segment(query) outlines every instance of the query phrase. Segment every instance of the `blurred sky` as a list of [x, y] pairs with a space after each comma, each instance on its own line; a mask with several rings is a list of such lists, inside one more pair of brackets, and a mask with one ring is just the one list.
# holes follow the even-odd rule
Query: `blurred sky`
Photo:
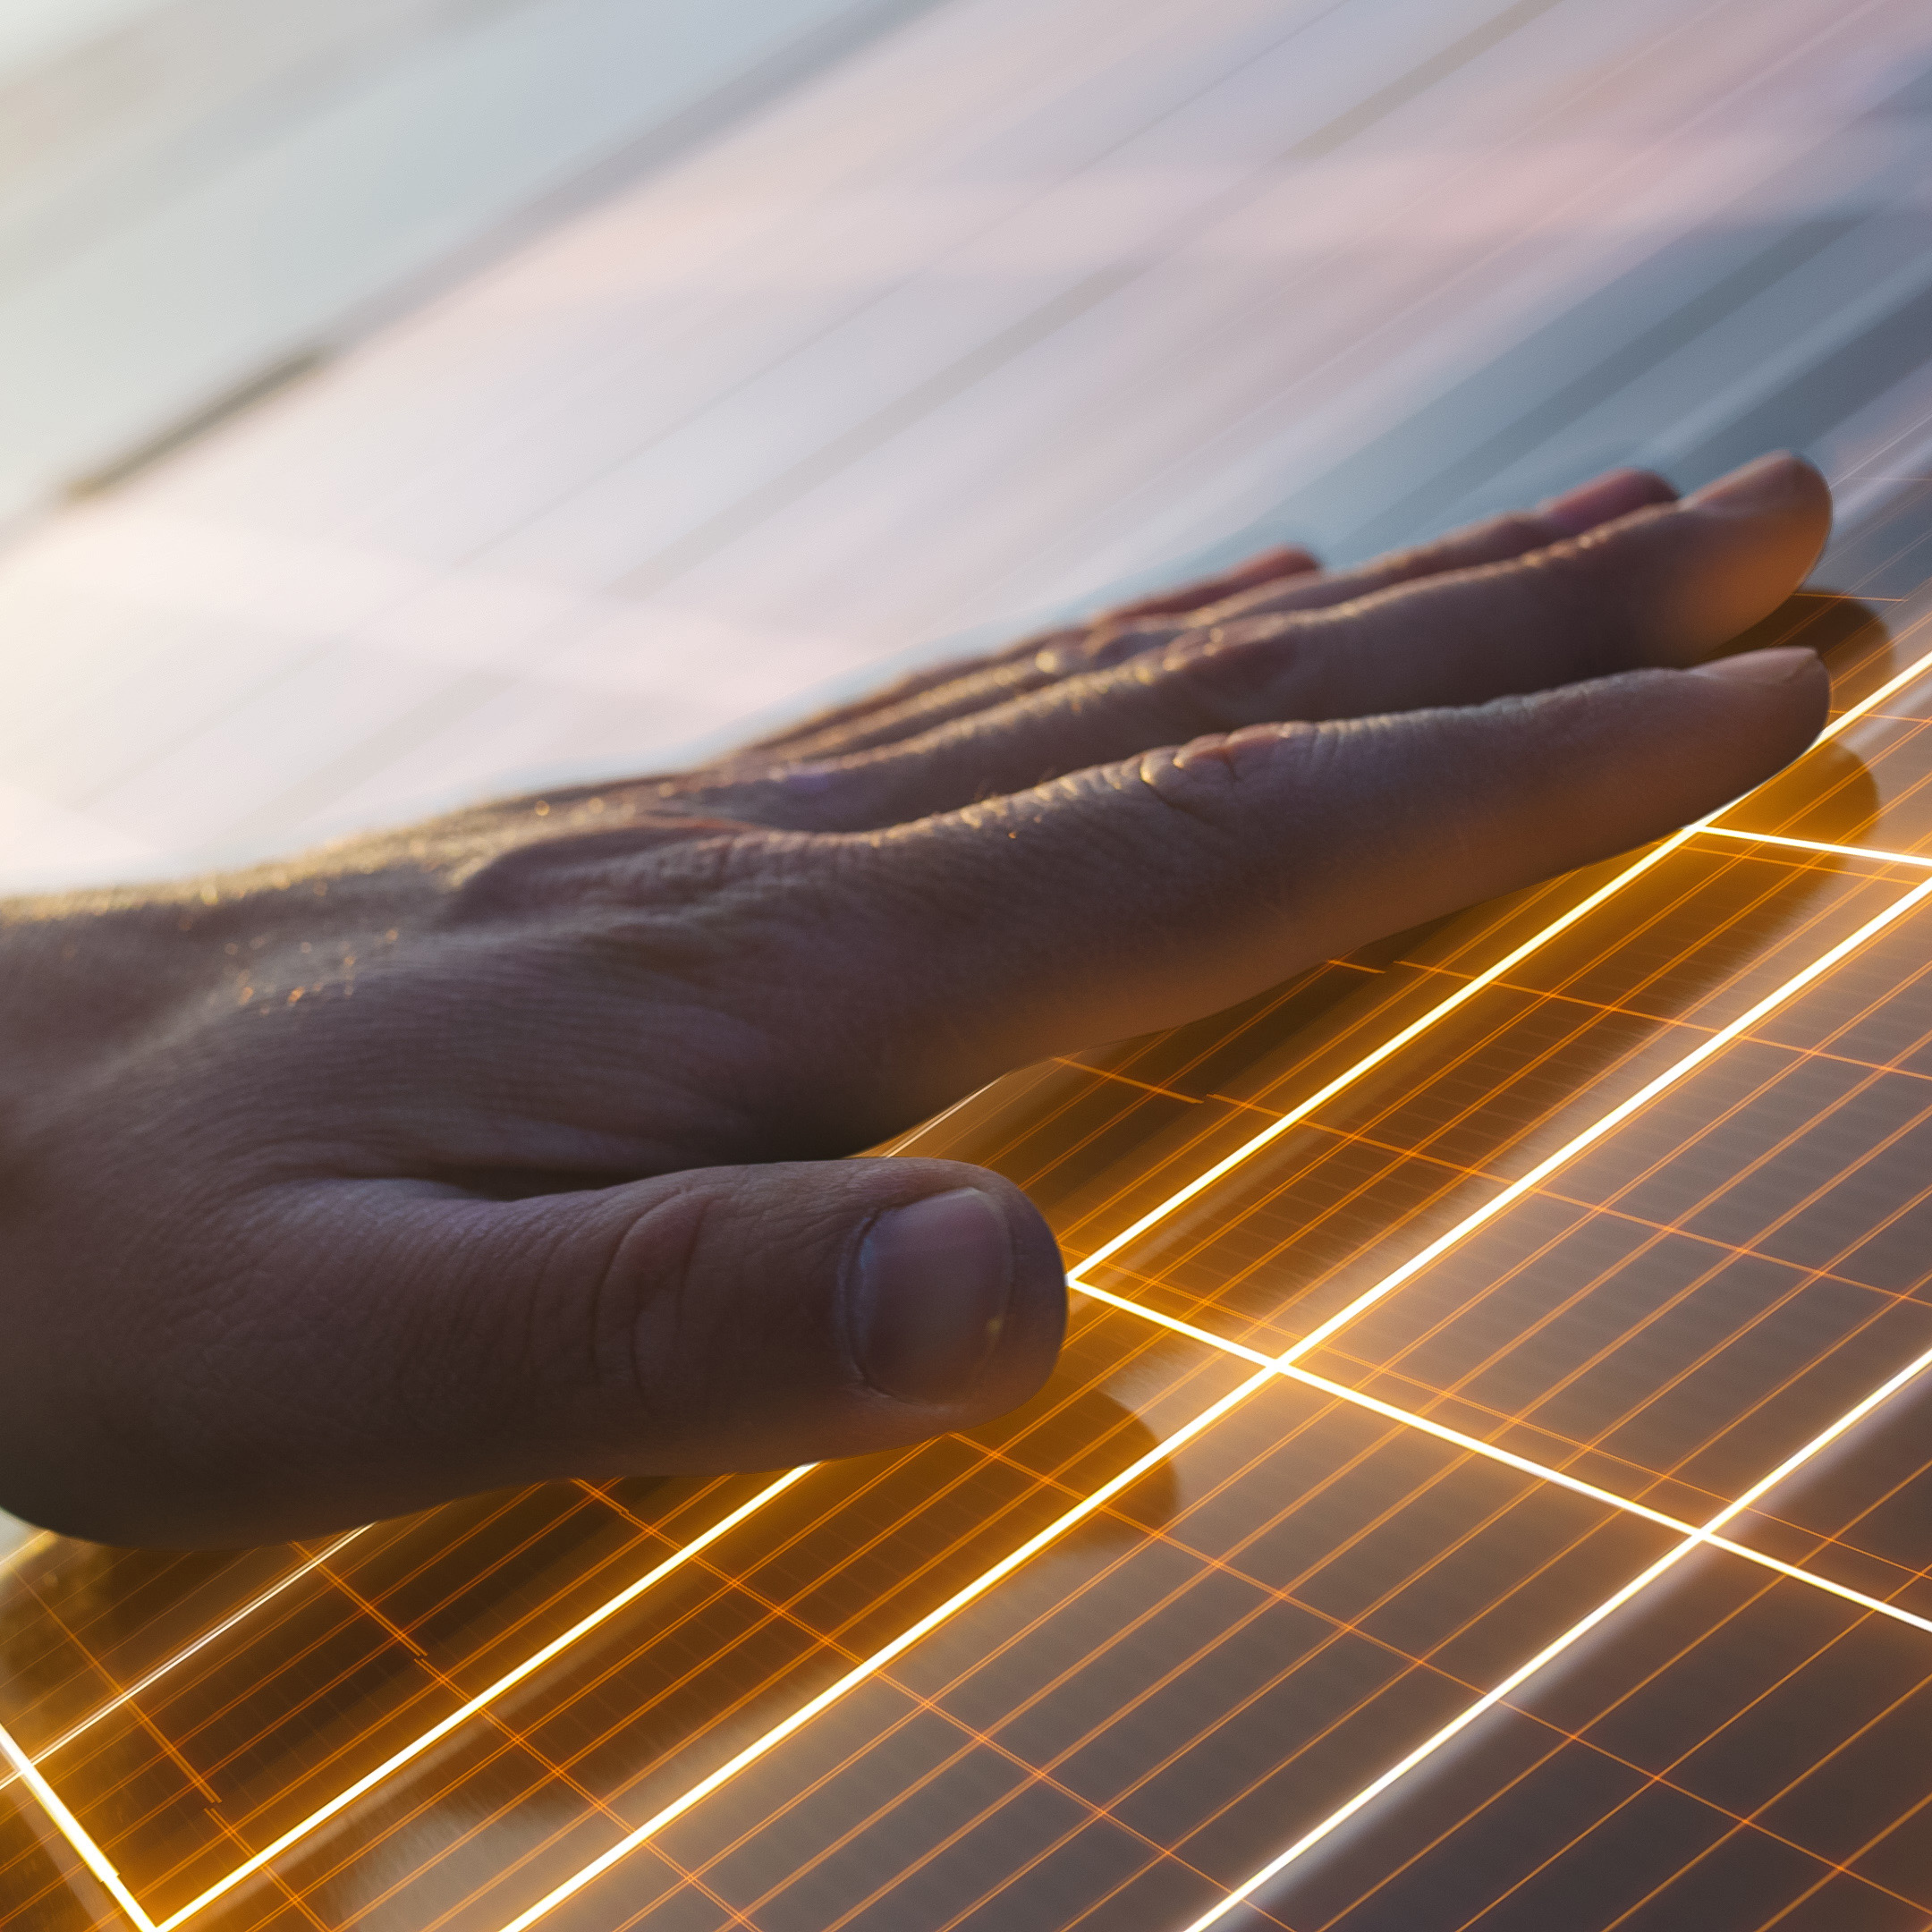
[[[13, 517], [0, 572], [0, 884], [57, 886], [248, 859], [484, 792], [682, 760], [902, 666], [1280, 537], [1352, 557], [1636, 460], [1693, 484], [1769, 445], [1800, 446], [1826, 466], [1853, 517], [1932, 478], [1932, 15], [1920, 0], [336, 0], [318, 10], [233, 0], [58, 0], [65, 50], [0, 65], [0, 499]], [[303, 377], [124, 478], [114, 466], [266, 374]], [[12, 23], [15, 47], [55, 10], [37, 0]]]

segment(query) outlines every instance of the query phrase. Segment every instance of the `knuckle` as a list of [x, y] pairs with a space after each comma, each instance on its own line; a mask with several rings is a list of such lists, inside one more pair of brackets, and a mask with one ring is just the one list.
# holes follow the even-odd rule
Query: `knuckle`
[[1509, 567], [1521, 595], [1532, 604], [1534, 615], [1545, 622], [1559, 623], [1581, 643], [1599, 648], [1623, 631], [1629, 618], [1626, 576], [1615, 547], [1586, 541], [1567, 541], [1537, 552]]
[[1217, 834], [1230, 830], [1258, 803], [1258, 794], [1313, 776], [1318, 781], [1320, 767], [1328, 762], [1338, 733], [1329, 727], [1294, 724], [1250, 726], [1232, 732], [1205, 735], [1178, 748], [1146, 754], [1132, 769], [1143, 791], [1170, 813]]
[[1304, 689], [1318, 670], [1322, 658], [1306, 624], [1278, 616], [1250, 619], [1219, 627], [1188, 640], [1167, 654], [1157, 673], [1165, 699], [1183, 722], [1204, 733], [1232, 731], [1286, 703], [1291, 691], [1305, 700], [1316, 694]]
[[1549, 524], [1526, 512], [1508, 512], [1498, 515], [1482, 526], [1480, 548], [1488, 555], [1512, 557], [1534, 553], [1549, 545], [1553, 535]]

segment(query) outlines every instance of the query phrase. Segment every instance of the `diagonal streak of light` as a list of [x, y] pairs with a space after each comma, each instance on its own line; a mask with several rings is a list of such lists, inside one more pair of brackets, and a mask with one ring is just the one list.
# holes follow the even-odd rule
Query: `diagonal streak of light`
[[1688, 1521], [1559, 1470], [1316, 1373], [1103, 1291], [1088, 1288], [1083, 1292], [1123, 1312], [1131, 1314], [1330, 1396], [1434, 1437], [1445, 1444], [1684, 1536], [1700, 1536], [1730, 1554], [1931, 1634], [1932, 1620], [1742, 1544], [1702, 1530]]
[[[1932, 1350], [1928, 1350], [1902, 1368], [1703, 1524], [1691, 1529], [1681, 1541], [1384, 1772], [1183, 1928], [1183, 1932], [1208, 1932], [1266, 1885], [1306, 1855], [1385, 1792], [1430, 1759], [1470, 1726], [1697, 1550], [1712, 1546], [1758, 1558], [1717, 1533], [1818, 1455], [1882, 1404], [1932, 1368]], [[1856, 1593], [1840, 1590], [1836, 1593], [1858, 1601]]]
[[[341, 1550], [367, 1532], [367, 1525], [339, 1535], [311, 1558], [296, 1566], [257, 1595], [34, 1752], [31, 1760], [38, 1766], [143, 1694], [199, 1652], [239, 1627], [296, 1584], [325, 1565]], [[0, 1779], [0, 1792], [14, 1782], [20, 1774], [13, 1771]]]
[[[1735, 807], [1735, 800], [1655, 844], [1622, 871], [1296, 1105], [1089, 1255], [1069, 1275], [1075, 1285], [1084, 1285], [1083, 1275], [1130, 1245], [1354, 1084], [1531, 956], [1701, 834], [1716, 830], [1724, 836], [1757, 836], [1716, 827], [1716, 821]], [[1895, 692], [1932, 670], [1932, 652], [1928, 652], [1829, 723], [1816, 743], [1835, 738]], [[1885, 853], [1885, 859], [1921, 864], [1899, 854]], [[1770, 843], [1796, 843], [1801, 842], [1774, 838]]]
[[[763, 1757], [1064, 1534], [1149, 1470], [1354, 1320], [1664, 1093], [1889, 927], [1932, 897], [1932, 878], [1927, 878], [1828, 949], [1437, 1238], [1112, 1479], [849, 1672], [505, 1924], [501, 1932], [524, 1932], [626, 1856]], [[1787, 1470], [1782, 1468], [1678, 1546], [1679, 1555], [1701, 1546]], [[1667, 1557], [1595, 1614], [1598, 1622], [1677, 1559]], [[1541, 1665], [1540, 1656], [1462, 1721], [1470, 1723]], [[1410, 1767], [1406, 1760], [1354, 1801], [1358, 1809]], [[1871, 1399], [1852, 1415], [1854, 1420], [1877, 1400]], [[1263, 1884], [1276, 1866], [1252, 1881]]]
[[[1729, 828], [1717, 828], [1713, 822], [1732, 808], [1730, 804], [1659, 842], [1618, 874], [1454, 991], [1089, 1255], [1069, 1275], [1069, 1284], [1085, 1292], [1097, 1293], [1082, 1277], [1087, 1270], [1097, 1267], [1223, 1180], [1231, 1172], [1254, 1157], [1310, 1114], [1381, 1065], [1561, 934], [1568, 930], [1702, 832], [1718, 831], [1723, 836], [1758, 836], [1746, 834], [1732, 833]], [[1469, 1220], [1437, 1241], [1273, 1364], [1267, 1375], [1292, 1367], [1294, 1360], [1326, 1340], [1343, 1323], [1351, 1319], [1407, 1280], [1451, 1244], [1503, 1209], [1538, 1182], [1555, 1165], [1588, 1144], [1581, 1135]], [[379, 1779], [400, 1768], [409, 1759], [447, 1733], [447, 1720], [387, 1760], [367, 1778], [359, 1781], [273, 1845], [254, 1855], [239, 1868], [159, 1926], [157, 1932], [174, 1932], [191, 1915], [290, 1847], [297, 1835], [304, 1835], [371, 1787]], [[1707, 1041], [1697, 1052], [1668, 1071], [1617, 1111], [1615, 1116], [1600, 1124], [1593, 1138], [1600, 1138], [1656, 1091], [1661, 1090], [1661, 1085], [1691, 1069], [1691, 1063], [1701, 1063], [1745, 1026], [1762, 1017], [1763, 1013], [1809, 982], [1864, 936], [1908, 909], [1932, 888], [1932, 880], [1826, 956], [1826, 962], [1789, 983], [1737, 1022]], [[1837, 735], [1888, 698], [1932, 670], [1932, 650], [1924, 654], [1829, 723], [1821, 734], [1819, 743]], [[49, 1808], [50, 1818], [91, 1868], [97, 1860], [110, 1872], [114, 1868], [66, 1807], [54, 1798], [58, 1811]], [[143, 1681], [144, 1687], [234, 1623], [230, 1618], [219, 1629], [206, 1633], [174, 1659]], [[586, 1625], [610, 1614], [629, 1600], [660, 1572], [650, 1574], [585, 1619]], [[518, 1678], [538, 1666], [538, 1660], [549, 1662], [565, 1640], [547, 1647], [536, 1657], [518, 1667]], [[1859, 856], [1879, 857], [1906, 863], [1926, 863], [1903, 854], [1864, 852], [1856, 848], [1827, 848], [1835, 851], [1844, 851]], [[810, 1464], [789, 1472], [766, 1494], [770, 1496], [808, 1472]], [[728, 1520], [740, 1521], [750, 1509], [762, 1506], [764, 1497], [755, 1498], [752, 1504]], [[29, 1783], [38, 1797], [45, 1782], [38, 1774]], [[1151, 1452], [1148, 1466], [1165, 1453], [1166, 1444]], [[1773, 837], [1766, 842], [1793, 844], [1809, 843]], [[80, 1729], [106, 1715], [106, 1709], [89, 1717]], [[674, 1564], [695, 1551], [682, 1552], [671, 1561]], [[648, 1821], [650, 1831], [669, 1819]], [[518, 1927], [533, 1921], [527, 1916], [513, 1922]], [[64, 1736], [47, 1749], [56, 1749], [68, 1741]], [[487, 1699], [498, 1692], [495, 1685], [482, 1696]], [[137, 1922], [147, 1928], [151, 1922], [139, 1915]], [[581, 1631], [564, 1633], [573, 1642]], [[1266, 1375], [1254, 1380], [1253, 1386], [1262, 1386]], [[577, 1888], [578, 1880], [565, 1881], [572, 1890]], [[25, 1777], [17, 1764], [13, 1775]], [[1222, 1410], [1216, 1405], [1213, 1412], [1217, 1418]], [[1045, 1535], [1058, 1533], [1055, 1525]], [[470, 1707], [464, 1707], [462, 1716], [470, 1715]], [[1178, 1438], [1169, 1438], [1169, 1443], [1178, 1445]], [[560, 1891], [557, 1901], [569, 1894]], [[48, 1797], [53, 1798], [52, 1788], [47, 1786]], [[1117, 1493], [1112, 1487], [1106, 1495]], [[868, 1671], [868, 1665], [861, 1665], [860, 1670]], [[1193, 1425], [1187, 1426], [1191, 1434], [1193, 1432]], [[1098, 1507], [1089, 1497], [1089, 1504]], [[1063, 1519], [1071, 1527], [1071, 1519]]]

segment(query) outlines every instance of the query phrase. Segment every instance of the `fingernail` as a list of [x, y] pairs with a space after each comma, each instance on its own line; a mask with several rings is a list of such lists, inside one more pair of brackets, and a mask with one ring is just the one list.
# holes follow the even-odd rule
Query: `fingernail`
[[1538, 505], [1538, 514], [1569, 536], [1575, 536], [1651, 503], [1668, 500], [1660, 479], [1647, 471], [1626, 467], [1613, 470]]
[[1690, 667], [1692, 674], [1751, 683], [1777, 684], [1791, 681], [1817, 661], [1817, 654], [1807, 648], [1788, 646], [1765, 649], [1721, 658]]
[[1683, 500], [1687, 507], [1714, 507], [1723, 511], [1752, 512], [1772, 506], [1791, 494], [1797, 462], [1789, 452], [1777, 452], [1762, 456], [1700, 487]]
[[882, 1215], [865, 1236], [857, 1258], [856, 1292], [848, 1301], [849, 1332], [858, 1365], [871, 1385], [901, 1401], [930, 1406], [965, 1396], [999, 1343], [1014, 1274], [1012, 1241], [1004, 1217], [993, 1199], [980, 1190], [966, 1188], [928, 1198]]

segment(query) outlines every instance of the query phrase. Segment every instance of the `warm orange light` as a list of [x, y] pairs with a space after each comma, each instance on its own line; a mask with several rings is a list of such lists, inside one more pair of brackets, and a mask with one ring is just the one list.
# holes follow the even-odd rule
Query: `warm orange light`
[[[1557, 1150], [1279, 1356], [1262, 1359], [1257, 1373], [804, 1705], [506, 1924], [501, 1932], [523, 1932], [675, 1819], [683, 1815], [1062, 1536], [1116, 1494], [1311, 1351], [1680, 1080], [1877, 935], [1932, 896], [1929, 877], [1829, 949]], [[1428, 1756], [1693, 1548], [1715, 1542], [1716, 1530], [1931, 1360], [1930, 1352], [1701, 1528], [1688, 1527], [1684, 1542], [1362, 1792], [1187, 1932], [1199, 1932]], [[1133, 1310], [1178, 1331], [1183, 1325], [1145, 1310]], [[1818, 1580], [1841, 1597], [1850, 1592]]]
[[[1255, 1892], [1303, 1856], [1397, 1782], [1435, 1755], [1467, 1728], [1698, 1548], [1712, 1546], [1748, 1555], [1716, 1533], [1830, 1445], [1863, 1418], [1932, 1367], [1930, 1349], [1873, 1392], [1622, 1588], [1428, 1739], [1361, 1789], [1288, 1848], [1229, 1893], [1219, 1903], [1185, 1927], [1182, 1932], [1207, 1932]], [[1808, 1575], [1808, 1580], [1856, 1603], [1858, 1594]]]

